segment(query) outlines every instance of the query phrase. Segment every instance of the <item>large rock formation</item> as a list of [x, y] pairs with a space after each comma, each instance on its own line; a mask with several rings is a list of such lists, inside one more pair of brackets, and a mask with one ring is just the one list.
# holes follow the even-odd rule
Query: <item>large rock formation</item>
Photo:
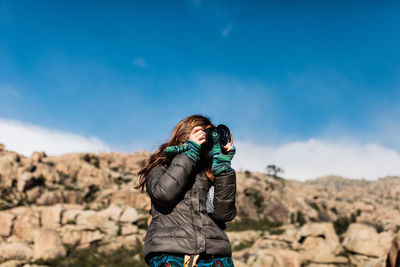
[[400, 232], [393, 238], [391, 247], [387, 256], [386, 267], [395, 267], [400, 266]]
[[59, 234], [57, 230], [52, 229], [48, 228], [42, 228], [34, 231], [34, 259], [51, 259], [59, 257], [64, 257], [66, 254], [66, 250], [63, 244]]
[[[149, 156], [150, 152], [122, 153], [94, 153], [67, 154], [57, 157], [49, 156], [42, 152], [35, 152], [28, 158], [0, 147], [0, 262], [7, 260], [10, 266], [19, 266], [33, 259], [61, 257], [67, 255], [68, 248], [95, 248], [107, 254], [119, 247], [134, 248], [141, 244], [145, 233], [150, 201], [146, 193], [134, 188], [138, 180], [137, 173]], [[400, 221], [400, 177], [386, 177], [376, 181], [352, 180], [339, 177], [325, 177], [303, 182], [285, 180], [260, 173], [242, 172], [237, 171], [237, 202], [238, 214], [234, 221], [228, 224], [227, 232], [232, 244], [234, 261], [237, 266], [380, 266], [387, 260], [392, 263], [397, 260], [398, 247], [392, 246], [393, 237], [398, 233], [393, 245], [397, 244]]]
[[349, 251], [359, 254], [375, 257], [380, 257], [386, 254], [390, 247], [393, 236], [389, 232], [385, 232], [378, 234], [375, 228], [371, 227], [371, 226], [358, 223], [354, 223], [356, 224], [351, 224], [345, 235], [343, 246]]

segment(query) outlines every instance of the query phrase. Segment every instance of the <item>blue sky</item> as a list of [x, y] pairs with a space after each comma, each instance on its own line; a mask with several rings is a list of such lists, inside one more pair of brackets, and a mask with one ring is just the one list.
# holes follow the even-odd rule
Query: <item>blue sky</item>
[[372, 143], [396, 155], [396, 164], [400, 150], [399, 124], [400, 108], [400, 49], [400, 4], [376, 1], [305, 1], [221, 1], [14, 1], [0, 0], [0, 119], [4, 119], [3, 130], [7, 123], [14, 122], [77, 135], [86, 138], [95, 137], [111, 150], [131, 152], [137, 149], [153, 149], [168, 138], [173, 126], [187, 115], [198, 113], [210, 116], [215, 123], [226, 123], [233, 131], [235, 140], [261, 147], [275, 147], [277, 151], [285, 145], [316, 140], [325, 144], [362, 147]]

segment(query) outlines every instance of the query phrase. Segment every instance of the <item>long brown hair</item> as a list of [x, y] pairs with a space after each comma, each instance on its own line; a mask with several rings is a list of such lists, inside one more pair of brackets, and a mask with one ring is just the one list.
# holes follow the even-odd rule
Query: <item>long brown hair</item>
[[[201, 126], [205, 128], [209, 126], [215, 127], [209, 118], [202, 115], [192, 115], [185, 118], [178, 123], [173, 130], [169, 141], [160, 145], [158, 149], [150, 157], [146, 162], [144, 167], [138, 173], [139, 180], [139, 184], [133, 188], [137, 189], [141, 188], [143, 192], [144, 189], [146, 178], [151, 168], [160, 165], [167, 167], [170, 165], [172, 160], [166, 157], [164, 153], [165, 148], [169, 146], [180, 145], [187, 141], [193, 128], [197, 126]], [[211, 161], [204, 159], [207, 157], [202, 157], [199, 163], [201, 169], [205, 170], [206, 175], [209, 179], [213, 181], [214, 177], [211, 171]], [[208, 151], [201, 150], [201, 155], [205, 155]]]

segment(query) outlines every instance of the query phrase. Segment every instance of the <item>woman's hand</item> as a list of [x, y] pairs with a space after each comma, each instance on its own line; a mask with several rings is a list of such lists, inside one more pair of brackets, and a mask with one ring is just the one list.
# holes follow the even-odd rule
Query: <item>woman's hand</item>
[[[234, 145], [233, 147], [233, 142], [232, 133], [231, 136], [231, 141], [225, 145], [226, 146], [221, 147], [219, 140], [218, 134], [214, 131], [213, 134], [213, 139], [214, 145], [210, 152], [210, 157], [212, 157], [212, 165], [211, 170], [214, 175], [215, 176], [221, 173], [222, 172], [227, 172], [231, 170], [232, 170], [231, 165], [231, 161], [234, 156], [236, 152], [236, 149]], [[226, 154], [221, 151], [222, 148], [223, 148], [227, 150]]]
[[189, 137], [189, 140], [194, 142], [200, 145], [206, 142], [206, 135], [204, 131], [203, 130], [204, 128], [200, 126], [197, 126], [192, 129], [192, 130]]
[[196, 164], [200, 157], [200, 152], [201, 144], [202, 144], [207, 141], [206, 140], [206, 135], [201, 126], [197, 126], [192, 129], [189, 138], [184, 144], [180, 145], [166, 147], [164, 150], [164, 153], [167, 157], [172, 159], [175, 155], [180, 154], [184, 154], [189, 156], [193, 161], [193, 165], [197, 165]]

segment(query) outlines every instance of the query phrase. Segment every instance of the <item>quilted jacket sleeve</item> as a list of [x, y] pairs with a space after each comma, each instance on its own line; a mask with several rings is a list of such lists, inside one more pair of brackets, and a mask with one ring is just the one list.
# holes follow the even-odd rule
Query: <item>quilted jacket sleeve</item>
[[233, 220], [236, 215], [236, 204], [235, 206], [236, 198], [236, 174], [233, 169], [227, 172], [223, 172], [216, 176], [214, 180], [214, 198], [213, 202], [214, 206], [214, 216], [217, 221], [223, 222], [227, 222]]
[[146, 181], [146, 189], [150, 197], [154, 204], [163, 208], [167, 208], [171, 203], [176, 201], [185, 191], [185, 187], [188, 181], [188, 177], [192, 171], [193, 165], [193, 161], [188, 155], [179, 154], [175, 156], [170, 165], [167, 169], [163, 167], [155, 167], [151, 169], [147, 176]]

